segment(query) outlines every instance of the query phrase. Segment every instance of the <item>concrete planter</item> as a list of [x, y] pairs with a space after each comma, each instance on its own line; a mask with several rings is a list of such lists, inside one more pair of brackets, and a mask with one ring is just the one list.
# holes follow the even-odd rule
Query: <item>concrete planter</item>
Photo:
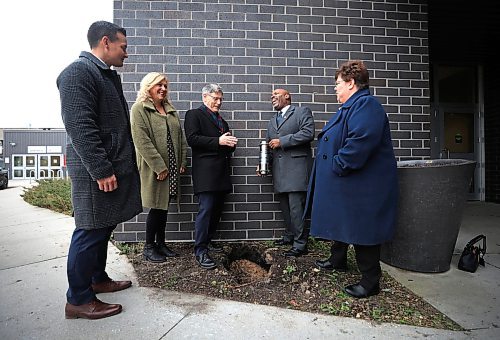
[[398, 161], [398, 175], [400, 190], [398, 217], [394, 240], [381, 246], [381, 259], [384, 263], [407, 270], [419, 272], [436, 273], [449, 270], [454, 249], [461, 223], [463, 211], [476, 162], [462, 159], [441, 159], [437, 160], [411, 161]]

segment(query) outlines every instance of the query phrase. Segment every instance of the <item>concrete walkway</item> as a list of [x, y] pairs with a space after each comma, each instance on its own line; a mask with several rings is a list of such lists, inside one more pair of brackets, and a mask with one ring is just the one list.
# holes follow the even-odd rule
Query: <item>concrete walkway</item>
[[123, 312], [117, 316], [93, 321], [80, 319], [67, 321], [64, 317], [65, 292], [67, 288], [66, 270], [66, 257], [73, 226], [73, 218], [29, 205], [19, 196], [27, 182], [10, 181], [10, 188], [0, 191], [0, 339], [368, 339], [392, 339], [413, 338], [440, 339], [499, 338], [500, 313], [499, 298], [500, 265], [498, 256], [500, 245], [500, 205], [473, 203], [469, 205], [464, 223], [470, 231], [461, 232], [456, 247], [461, 249], [468, 239], [478, 233], [486, 233], [488, 238], [487, 268], [480, 268], [474, 275], [456, 270], [456, 257], [449, 272], [442, 274], [424, 274], [412, 273], [384, 266], [393, 276], [470, 331], [456, 332], [391, 324], [376, 324], [361, 320], [308, 313], [272, 307], [208, 298], [201, 295], [180, 294], [170, 291], [139, 287], [131, 263], [113, 246], [109, 246], [108, 272], [113, 279], [132, 279], [134, 286], [124, 291], [99, 296], [103, 301], [123, 304]]

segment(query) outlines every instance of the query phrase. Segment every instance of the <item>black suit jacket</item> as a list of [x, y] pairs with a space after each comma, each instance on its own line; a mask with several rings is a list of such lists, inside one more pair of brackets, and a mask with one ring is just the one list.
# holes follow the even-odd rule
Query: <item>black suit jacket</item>
[[219, 137], [223, 134], [229, 131], [228, 123], [222, 118], [223, 127], [221, 131], [214, 120], [211, 117], [207, 107], [203, 104], [201, 107], [187, 111], [185, 117], [184, 126], [187, 142], [192, 149], [192, 170], [193, 188], [195, 194], [208, 191], [220, 191], [229, 192], [232, 188], [230, 176], [231, 172], [230, 165], [230, 159], [235, 147], [223, 146], [219, 145]]

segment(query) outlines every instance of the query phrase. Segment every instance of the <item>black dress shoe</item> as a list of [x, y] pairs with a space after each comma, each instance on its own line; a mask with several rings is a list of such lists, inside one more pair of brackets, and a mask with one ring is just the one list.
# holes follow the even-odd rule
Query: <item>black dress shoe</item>
[[223, 247], [216, 244], [210, 242], [207, 248], [209, 252], [219, 253], [223, 253], [224, 251]]
[[330, 262], [330, 259], [325, 259], [327, 260], [316, 260], [315, 262], [316, 266], [320, 268], [320, 269], [332, 271], [342, 272], [346, 272], [347, 270], [347, 266], [334, 266], [332, 262]]
[[177, 257], [178, 255], [178, 254], [167, 247], [165, 243], [157, 243], [156, 245], [156, 249], [160, 254], [165, 256], [166, 257]]
[[354, 285], [345, 286], [344, 291], [351, 296], [357, 298], [366, 298], [370, 296], [379, 294], [380, 293], [380, 289], [379, 285], [376, 285], [373, 289], [369, 290], [365, 289], [361, 284], [352, 284]]
[[293, 243], [293, 241], [292, 240], [288, 240], [281, 238], [283, 239], [281, 239], [274, 241], [274, 245], [279, 246], [292, 245]]
[[307, 248], [301, 250], [297, 248], [293, 247], [289, 250], [284, 252], [283, 255], [286, 257], [300, 257], [300, 256], [308, 254], [308, 252]]
[[196, 260], [200, 266], [201, 267], [204, 269], [213, 269], [216, 267], [216, 263], [211, 259], [208, 253], [203, 253], [203, 254], [196, 256]]

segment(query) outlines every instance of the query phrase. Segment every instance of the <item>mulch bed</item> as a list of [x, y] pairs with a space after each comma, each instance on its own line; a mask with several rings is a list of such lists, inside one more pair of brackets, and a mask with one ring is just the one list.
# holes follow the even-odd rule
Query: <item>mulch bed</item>
[[167, 262], [160, 264], [153, 264], [142, 259], [142, 245], [116, 244], [126, 253], [135, 269], [141, 286], [161, 288], [170, 290], [204, 295], [212, 297], [318, 313], [369, 320], [373, 322], [386, 322], [451, 330], [463, 330], [460, 326], [415, 294], [400, 284], [385, 272], [381, 281], [381, 294], [364, 299], [355, 299], [343, 292], [343, 287], [359, 281], [360, 275], [355, 263], [353, 250], [349, 251], [348, 272], [342, 273], [319, 271], [314, 264], [314, 260], [327, 257], [329, 247], [328, 243], [319, 241], [311, 242], [309, 254], [298, 258], [286, 258], [281, 255], [286, 248], [274, 247], [271, 241], [222, 243], [225, 252], [210, 254], [219, 265], [215, 270], [206, 270], [199, 267], [194, 259], [192, 243], [170, 243], [169, 247], [179, 253], [179, 257], [169, 258]]

